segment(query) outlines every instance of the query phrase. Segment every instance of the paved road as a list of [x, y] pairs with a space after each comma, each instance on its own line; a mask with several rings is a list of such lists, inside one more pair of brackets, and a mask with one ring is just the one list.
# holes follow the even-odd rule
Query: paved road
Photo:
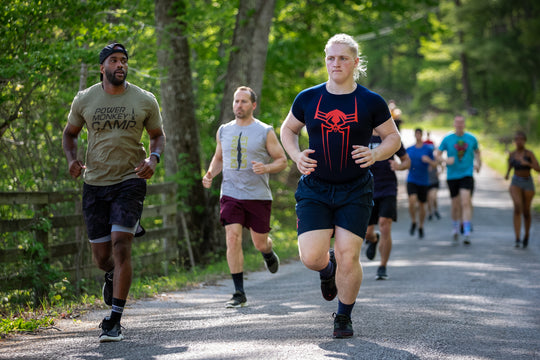
[[15, 336], [0, 342], [0, 359], [302, 359], [540, 359], [540, 221], [536, 219], [533, 226], [531, 243], [529, 249], [514, 249], [511, 222], [512, 211], [506, 182], [485, 167], [477, 178], [475, 197], [474, 229], [471, 246], [453, 245], [450, 236], [449, 201], [446, 186], [439, 193], [442, 220], [427, 222], [424, 240], [410, 236], [405, 194], [401, 187], [399, 221], [394, 227], [394, 247], [389, 268], [390, 280], [374, 281], [378, 260], [368, 261], [363, 253], [364, 279], [353, 315], [355, 338], [343, 340], [332, 340], [332, 313], [337, 309], [336, 301], [325, 302], [319, 292], [318, 274], [305, 269], [299, 262], [284, 263], [277, 274], [262, 272], [248, 274], [246, 284], [249, 306], [241, 309], [224, 309], [224, 303], [229, 299], [232, 285], [229, 280], [190, 291], [171, 293], [152, 299], [129, 304], [124, 317], [126, 340], [119, 343], [98, 343], [98, 323], [108, 312], [104, 310], [88, 313], [79, 322], [61, 321], [56, 326], [62, 331], [50, 330], [34, 335]]

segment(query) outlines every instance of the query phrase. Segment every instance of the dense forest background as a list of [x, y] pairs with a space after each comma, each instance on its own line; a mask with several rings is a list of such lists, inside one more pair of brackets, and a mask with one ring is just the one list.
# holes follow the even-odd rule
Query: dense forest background
[[[174, 181], [180, 183], [179, 204], [195, 245], [195, 254], [200, 259], [206, 250], [224, 245], [217, 225], [217, 185], [212, 193], [202, 189], [200, 179], [210, 160], [215, 146], [215, 132], [220, 124], [231, 119], [232, 89], [239, 85], [251, 86], [261, 95], [257, 117], [279, 129], [297, 92], [326, 80], [323, 49], [328, 38], [337, 33], [349, 33], [360, 43], [362, 54], [368, 61], [367, 77], [359, 82], [380, 94], [387, 100], [394, 99], [402, 111], [405, 128], [421, 121], [436, 126], [450, 126], [455, 113], [466, 113], [471, 128], [506, 142], [516, 129], [524, 129], [533, 143], [540, 138], [539, 80], [540, 62], [540, 3], [536, 0], [384, 0], [367, 1], [331, 0], [244, 0], [228, 1], [206, 0], [58, 0], [40, 1], [0, 0], [0, 191], [60, 191], [80, 188], [81, 180], [74, 181], [69, 176], [61, 144], [62, 133], [73, 98], [78, 91], [99, 81], [98, 54], [102, 47], [113, 40], [123, 43], [129, 51], [129, 81], [155, 94], [162, 108], [168, 142], [164, 164], [151, 182]], [[80, 140], [81, 159], [85, 149], [84, 134]], [[9, 218], [9, 208], [1, 208], [3, 218]]]

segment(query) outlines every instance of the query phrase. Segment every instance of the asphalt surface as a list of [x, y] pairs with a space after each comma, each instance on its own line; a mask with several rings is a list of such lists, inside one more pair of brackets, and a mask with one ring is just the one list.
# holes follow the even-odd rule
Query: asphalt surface
[[405, 173], [400, 174], [399, 217], [393, 228], [394, 245], [388, 269], [390, 279], [376, 282], [375, 275], [380, 260], [368, 261], [362, 251], [364, 278], [352, 317], [355, 335], [352, 339], [332, 339], [333, 320], [331, 314], [337, 310], [337, 301], [327, 302], [320, 295], [318, 274], [308, 270], [298, 261], [283, 264], [277, 274], [258, 272], [246, 274], [245, 286], [249, 306], [239, 309], [227, 309], [223, 306], [232, 294], [232, 280], [188, 291], [168, 293], [152, 299], [128, 303], [122, 322], [126, 339], [121, 342], [100, 344], [98, 324], [109, 311], [103, 310], [90, 312], [77, 321], [61, 320], [51, 329], [32, 335], [17, 335], [0, 341], [0, 359], [297, 359], [540, 359], [540, 219], [534, 219], [529, 248], [514, 248], [511, 201], [507, 191], [508, 183], [485, 167], [476, 177], [472, 242], [470, 246], [452, 243], [448, 191], [443, 180], [439, 195], [440, 220], [425, 221], [425, 239], [409, 235], [409, 219], [405, 192], [403, 186]]

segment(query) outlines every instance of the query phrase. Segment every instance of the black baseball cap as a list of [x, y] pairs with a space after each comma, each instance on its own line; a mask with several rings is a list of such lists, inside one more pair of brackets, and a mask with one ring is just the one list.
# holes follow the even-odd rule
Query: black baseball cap
[[129, 59], [128, 53], [124, 45], [123, 45], [119, 43], [111, 43], [103, 48], [100, 53], [99, 56], [99, 62], [101, 65], [105, 61], [107, 57], [114, 53], [122, 53], [126, 55]]

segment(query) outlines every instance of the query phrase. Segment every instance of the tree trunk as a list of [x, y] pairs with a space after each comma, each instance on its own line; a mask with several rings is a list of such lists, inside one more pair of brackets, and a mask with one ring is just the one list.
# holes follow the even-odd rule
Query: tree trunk
[[[162, 114], [167, 142], [164, 159], [166, 176], [176, 178], [180, 185], [178, 191], [180, 195], [180, 212], [178, 220], [179, 248], [185, 249], [183, 238], [187, 237], [185, 229], [182, 225], [184, 215], [196, 262], [201, 260], [207, 252], [212, 251], [224, 245], [219, 234], [220, 227], [216, 211], [204, 205], [208, 202], [201, 183], [200, 146], [198, 127], [195, 115], [195, 106], [192, 88], [192, 76], [190, 66], [190, 49], [185, 33], [185, 24], [178, 20], [185, 14], [186, 2], [171, 0], [155, 0], [155, 10], [158, 48], [157, 58], [159, 66], [163, 71], [161, 85]], [[180, 254], [181, 260], [187, 259], [187, 253]]]
[[[227, 71], [225, 87], [221, 105], [219, 124], [225, 123], [233, 119], [234, 115], [232, 110], [233, 94], [237, 87], [245, 85], [251, 87], [259, 97], [262, 91], [264, 70], [266, 62], [268, 43], [268, 37], [274, 13], [275, 4], [275, 0], [240, 0], [233, 40]], [[260, 98], [255, 113], [256, 115], [260, 107]]]
[[[462, 30], [458, 30], [458, 38], [460, 49], [460, 61], [462, 70], [462, 74], [461, 78], [463, 94], [464, 103], [467, 111], [471, 114], [476, 114], [472, 104], [472, 95], [470, 82], [469, 75], [469, 67], [467, 55], [464, 48], [464, 34]], [[461, 0], [455, 0], [456, 7], [461, 7]]]

